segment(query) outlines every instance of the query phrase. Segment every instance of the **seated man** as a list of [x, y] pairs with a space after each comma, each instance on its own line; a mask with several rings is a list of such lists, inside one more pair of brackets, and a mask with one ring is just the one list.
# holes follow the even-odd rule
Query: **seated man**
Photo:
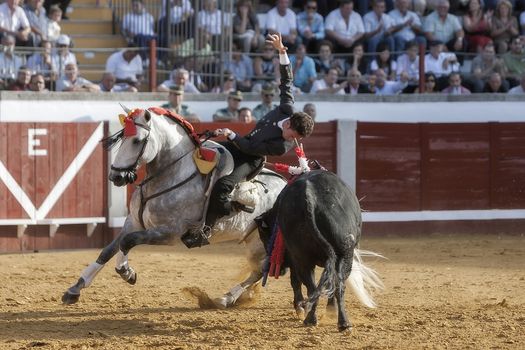
[[57, 80], [56, 91], [79, 92], [96, 92], [100, 91], [100, 87], [86, 79], [79, 76], [78, 68], [76, 64], [71, 63], [66, 65], [65, 70], [65, 76]]
[[260, 120], [272, 110], [278, 106], [273, 103], [273, 98], [275, 94], [274, 88], [272, 84], [266, 84], [262, 86], [261, 95], [261, 103], [256, 106], [253, 110], [253, 117], [258, 121]]
[[227, 100], [227, 107], [217, 110], [213, 115], [213, 122], [234, 122], [238, 120], [239, 108], [240, 103], [243, 99], [243, 95], [241, 91], [236, 90], [229, 93]]
[[[153, 16], [147, 12], [142, 1], [143, 0], [132, 0], [132, 11], [126, 14], [123, 19], [121, 29], [125, 39], [130, 43], [135, 43], [140, 47], [147, 47], [152, 39], [156, 38], [154, 27], [155, 21]], [[141, 52], [144, 59], [146, 56], [145, 52]]]
[[311, 117], [303, 112], [293, 112], [294, 99], [291, 91], [293, 78], [290, 66], [290, 62], [286, 52], [287, 48], [283, 45], [280, 34], [269, 35], [268, 41], [279, 51], [281, 76], [280, 93], [281, 99], [279, 107], [273, 110], [261, 120], [249, 134], [243, 137], [226, 128], [216, 130], [215, 134], [225, 135], [229, 140], [223, 144], [232, 154], [234, 161], [234, 169], [232, 173], [219, 179], [212, 190], [205, 225], [199, 230], [185, 234], [182, 238], [183, 242], [190, 248], [208, 244], [208, 239], [211, 234], [211, 228], [219, 218], [229, 214], [234, 210], [252, 211], [238, 203], [230, 201], [229, 196], [236, 184], [251, 174], [263, 164], [265, 155], [283, 155], [293, 147], [293, 140], [309, 136], [313, 132], [314, 123]]
[[183, 117], [191, 122], [198, 122], [199, 120], [198, 116], [190, 111], [188, 106], [182, 103], [184, 96], [184, 88], [181, 86], [175, 85], [170, 87], [169, 94], [169, 99], [168, 103], [162, 105], [161, 107], [165, 109], [173, 112]]
[[99, 85], [101, 92], [138, 92], [137, 88], [136, 88], [125, 83], [121, 84], [116, 84], [116, 79], [113, 73], [109, 72], [104, 72], [102, 78]]
[[113, 73], [116, 79], [116, 84], [127, 84], [136, 88], [139, 89], [141, 83], [143, 78], [143, 66], [141, 57], [133, 44], [129, 44], [127, 49], [115, 52], [107, 59], [105, 71]]
[[29, 90], [29, 84], [31, 76], [31, 73], [27, 66], [20, 66], [20, 67], [17, 73], [17, 77], [16, 80], [11, 83], [7, 88], [7, 90], [14, 91], [25, 91]]

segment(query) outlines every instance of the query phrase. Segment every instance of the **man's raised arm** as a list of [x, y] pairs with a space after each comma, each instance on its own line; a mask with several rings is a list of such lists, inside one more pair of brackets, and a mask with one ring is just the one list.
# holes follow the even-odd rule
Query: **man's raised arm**
[[293, 114], [293, 109], [294, 99], [292, 94], [293, 78], [293, 74], [292, 72], [289, 58], [287, 54], [287, 47], [283, 46], [281, 35], [279, 34], [269, 34], [266, 41], [271, 44], [279, 52], [280, 70], [280, 75], [281, 75], [279, 88], [280, 90], [280, 104], [279, 108], [286, 114]]

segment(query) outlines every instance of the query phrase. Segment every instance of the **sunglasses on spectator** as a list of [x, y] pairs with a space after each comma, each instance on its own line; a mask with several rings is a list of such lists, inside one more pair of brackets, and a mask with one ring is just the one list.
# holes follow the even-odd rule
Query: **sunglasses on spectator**
[[268, 97], [274, 97], [274, 94], [266, 94], [263, 96]]

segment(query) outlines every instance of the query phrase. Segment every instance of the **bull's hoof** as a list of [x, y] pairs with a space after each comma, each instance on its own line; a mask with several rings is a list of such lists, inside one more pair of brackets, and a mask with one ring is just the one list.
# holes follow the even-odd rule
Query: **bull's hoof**
[[341, 332], [348, 330], [351, 330], [352, 329], [352, 325], [349, 323], [346, 322], [342, 324], [338, 324], [338, 330]]
[[78, 302], [80, 295], [81, 294], [73, 294], [68, 291], [66, 291], [63, 295], [61, 300], [63, 304], [68, 305], [74, 304]]
[[303, 322], [304, 325], [307, 326], [312, 327], [317, 326], [317, 319], [316, 317], [310, 318], [307, 317]]

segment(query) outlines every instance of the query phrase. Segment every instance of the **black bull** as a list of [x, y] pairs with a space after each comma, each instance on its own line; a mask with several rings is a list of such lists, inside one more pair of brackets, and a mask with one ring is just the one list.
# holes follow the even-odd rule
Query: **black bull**
[[[298, 310], [305, 305], [308, 312], [304, 321], [304, 325], [315, 325], [317, 321], [316, 310], [319, 298], [323, 294], [336, 299], [338, 311], [338, 329], [343, 330], [349, 328], [351, 324], [346, 315], [344, 303], [345, 283], [349, 278], [354, 264], [354, 270], [349, 282], [360, 299], [364, 304], [371, 307], [375, 306], [365, 287], [381, 287], [381, 282], [374, 271], [362, 265], [357, 246], [360, 238], [362, 221], [359, 201], [353, 192], [333, 173], [321, 170], [313, 170], [298, 177], [281, 192], [272, 210], [259, 220], [259, 226], [267, 227], [260, 230], [262, 240], [266, 243], [269, 237], [269, 230], [277, 218], [286, 246], [285, 266], [290, 267], [292, 287], [294, 291], [294, 307]], [[316, 287], [314, 270], [316, 266], [325, 267]], [[305, 303], [301, 289], [301, 283], [307, 287], [308, 299]]]

